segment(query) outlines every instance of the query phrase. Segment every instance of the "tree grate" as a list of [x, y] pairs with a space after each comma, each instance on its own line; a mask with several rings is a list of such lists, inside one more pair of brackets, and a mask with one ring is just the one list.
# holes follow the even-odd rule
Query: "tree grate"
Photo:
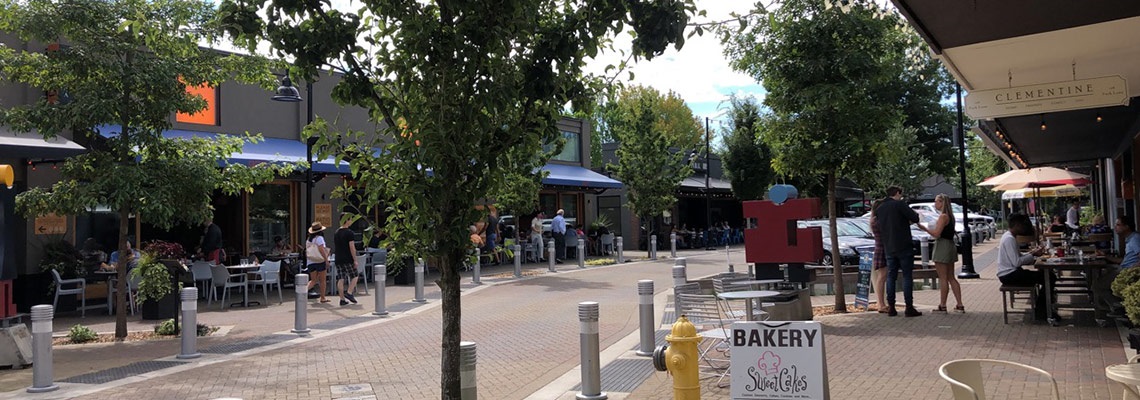
[[296, 338], [296, 335], [274, 335], [270, 336], [261, 337], [230, 343], [219, 344], [207, 347], [200, 350], [201, 353], [222, 354], [230, 354], [279, 343]]
[[[601, 391], [606, 392], [628, 393], [633, 391], [652, 375], [654, 371], [651, 358], [623, 359], [617, 359], [608, 364], [601, 369]], [[571, 390], [576, 391], [581, 391], [581, 384], [578, 384]]]
[[151, 360], [149, 361], [143, 361], [101, 371], [79, 375], [67, 378], [60, 381], [61, 382], [85, 384], [102, 384], [155, 371], [180, 365], [185, 365], [185, 362], [175, 361], [167, 361]]

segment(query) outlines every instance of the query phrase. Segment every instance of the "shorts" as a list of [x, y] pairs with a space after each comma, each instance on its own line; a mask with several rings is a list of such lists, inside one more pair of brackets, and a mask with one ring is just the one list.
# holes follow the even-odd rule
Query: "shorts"
[[335, 263], [337, 274], [337, 280], [342, 279], [346, 280], [346, 281], [359, 276], [358, 270], [353, 263], [348, 263], [344, 264], [340, 263]]
[[320, 263], [313, 263], [307, 264], [304, 272], [310, 273], [317, 272], [322, 272], [327, 270], [327, 264], [323, 262]]

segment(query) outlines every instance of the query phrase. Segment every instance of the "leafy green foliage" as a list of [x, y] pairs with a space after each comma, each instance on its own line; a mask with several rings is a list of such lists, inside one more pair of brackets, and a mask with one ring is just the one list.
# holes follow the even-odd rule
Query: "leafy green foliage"
[[[173, 319], [167, 319], [154, 326], [154, 333], [158, 335], [171, 336], [180, 334], [180, 329], [176, 329], [175, 320]], [[208, 336], [218, 328], [216, 328], [205, 324], [199, 323], [196, 326], [196, 336]]]
[[98, 334], [92, 329], [86, 326], [80, 324], [76, 324], [69, 329], [68, 336], [71, 343], [86, 343], [98, 339]]
[[734, 195], [740, 200], [756, 200], [763, 199], [775, 176], [771, 164], [771, 150], [758, 137], [763, 125], [760, 105], [755, 98], [741, 98], [733, 96], [729, 99], [731, 107], [728, 114], [730, 120], [728, 129], [725, 133], [725, 149], [722, 155], [724, 170], [731, 184]]
[[668, 110], [673, 95], [665, 96], [650, 88], [637, 88], [622, 92], [615, 105], [615, 119], [609, 120], [608, 124], [620, 144], [616, 151], [618, 164], [611, 166], [615, 175], [628, 189], [628, 205], [633, 212], [645, 220], [654, 217], [671, 208], [676, 201], [675, 191], [682, 180], [692, 173], [688, 158], [689, 151], [699, 143], [699, 136], [693, 137], [692, 132], [701, 132], [700, 127], [689, 113], [688, 117]]
[[[269, 61], [256, 57], [229, 55], [200, 48], [199, 42], [211, 42], [220, 35], [212, 2], [195, 0], [66, 0], [51, 2], [5, 2], [0, 5], [0, 30], [17, 34], [22, 40], [41, 43], [65, 42], [66, 46], [45, 51], [0, 49], [0, 78], [49, 91], [66, 91], [66, 101], [45, 97], [31, 103], [7, 108], [0, 115], [0, 123], [22, 133], [35, 131], [48, 138], [70, 129], [77, 140], [89, 144], [89, 153], [66, 160], [60, 168], [61, 179], [49, 188], [35, 187], [17, 196], [17, 208], [29, 217], [49, 213], [72, 216], [103, 205], [120, 213], [120, 251], [126, 253], [126, 221], [132, 213], [150, 224], [166, 229], [178, 223], [199, 224], [211, 215], [210, 198], [215, 188], [232, 195], [290, 171], [292, 167], [266, 163], [253, 167], [222, 162], [241, 148], [243, 141], [258, 141], [257, 137], [179, 140], [162, 138], [175, 112], [194, 113], [206, 107], [205, 99], [187, 93], [187, 86], [213, 85], [230, 80], [274, 87]], [[126, 337], [126, 310], [123, 303], [126, 265], [120, 265], [116, 337]], [[107, 139], [99, 134], [115, 134]]]
[[892, 185], [901, 187], [905, 193], [922, 193], [922, 182], [931, 175], [930, 162], [923, 153], [922, 148], [916, 142], [917, 130], [913, 128], [895, 127], [886, 132], [885, 138], [878, 144], [880, 157], [874, 168], [863, 173], [855, 172], [852, 176], [860, 185], [866, 188], [868, 197], [884, 198], [886, 188]]
[[[967, 168], [966, 172], [967, 182], [967, 192], [971, 205], [970, 209], [979, 209], [979, 206], [985, 206], [992, 210], [1000, 210], [1001, 204], [1001, 191], [994, 191], [988, 186], [984, 187], [975, 185], [990, 177], [1006, 172], [1009, 168], [1007, 164], [984, 145], [980, 139], [968, 130], [966, 139], [967, 159]], [[956, 187], [960, 186], [960, 179], [952, 179]]]
[[396, 254], [437, 256], [443, 305], [442, 397], [459, 398], [458, 350], [460, 327], [459, 275], [456, 269], [463, 262], [469, 242], [465, 227], [481, 217], [474, 205], [493, 196], [503, 175], [533, 173], [533, 165], [520, 158], [502, 157], [513, 149], [531, 156], [560, 136], [556, 123], [565, 105], [593, 100], [582, 71], [586, 59], [597, 55], [599, 49], [610, 45], [615, 34], [630, 26], [636, 34], [631, 51], [639, 57], [653, 58], [669, 45], [680, 46], [688, 16], [696, 11], [691, 1], [527, 0], [504, 2], [453, 2], [382, 0], [365, 2], [356, 14], [332, 9], [328, 3], [285, 0], [227, 1], [218, 7], [226, 31], [251, 50], [264, 40], [279, 55], [292, 58], [295, 76], [312, 81], [320, 70], [332, 69], [344, 74], [332, 92], [339, 103], [367, 108], [382, 128], [381, 132], [332, 132], [322, 120], [306, 127], [306, 135], [317, 136], [319, 153], [348, 161], [365, 204], [383, 204], [387, 232]]
[[130, 271], [131, 279], [139, 280], [137, 293], [139, 302], [152, 301], [157, 301], [167, 295], [174, 291], [172, 277], [166, 265], [161, 262], [153, 253], [143, 252], [137, 266]]

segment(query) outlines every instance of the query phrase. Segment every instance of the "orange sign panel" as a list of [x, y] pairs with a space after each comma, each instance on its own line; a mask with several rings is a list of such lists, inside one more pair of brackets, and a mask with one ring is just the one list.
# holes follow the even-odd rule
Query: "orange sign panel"
[[318, 203], [314, 205], [315, 221], [319, 221], [323, 226], [328, 227], [335, 227], [339, 225], [333, 225], [332, 216], [332, 205], [329, 203]]
[[211, 87], [207, 85], [201, 85], [196, 87], [188, 86], [186, 90], [188, 94], [204, 98], [206, 102], [206, 107], [198, 112], [193, 114], [183, 113], [177, 113], [176, 120], [179, 122], [208, 125], [218, 125], [217, 92], [217, 88]]
[[48, 235], [65, 234], [67, 231], [67, 220], [66, 216], [61, 216], [54, 214], [49, 214], [35, 218], [34, 225], [34, 233], [37, 235]]

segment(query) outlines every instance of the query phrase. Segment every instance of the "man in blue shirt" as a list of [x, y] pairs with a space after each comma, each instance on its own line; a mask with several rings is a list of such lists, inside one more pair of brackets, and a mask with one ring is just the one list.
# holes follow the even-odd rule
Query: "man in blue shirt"
[[1093, 285], [1092, 289], [1094, 293], [1094, 306], [1098, 310], [1098, 314], [1105, 313], [1112, 317], [1123, 316], [1124, 313], [1120, 298], [1114, 295], [1111, 290], [1111, 283], [1122, 270], [1140, 265], [1140, 233], [1136, 232], [1134, 220], [1129, 216], [1119, 216], [1116, 221], [1114, 230], [1119, 236], [1125, 238], [1125, 246], [1123, 258], [1106, 257], [1109, 263], [1119, 266], [1106, 268], [1101, 276]]
[[556, 216], [552, 220], [551, 232], [555, 243], [556, 255], [556, 263], [562, 263], [565, 258], [565, 245], [566, 223], [564, 217], [564, 209], [559, 209]]
[[[140, 252], [132, 248], [131, 241], [134, 239], [129, 239], [127, 242], [127, 246], [131, 251], [132, 257], [127, 260], [127, 266], [128, 270], [132, 269], [136, 265], [138, 261], [141, 256]], [[116, 251], [112, 252], [109, 258], [109, 264], [117, 267], [120, 257], [120, 253], [117, 249]]]

